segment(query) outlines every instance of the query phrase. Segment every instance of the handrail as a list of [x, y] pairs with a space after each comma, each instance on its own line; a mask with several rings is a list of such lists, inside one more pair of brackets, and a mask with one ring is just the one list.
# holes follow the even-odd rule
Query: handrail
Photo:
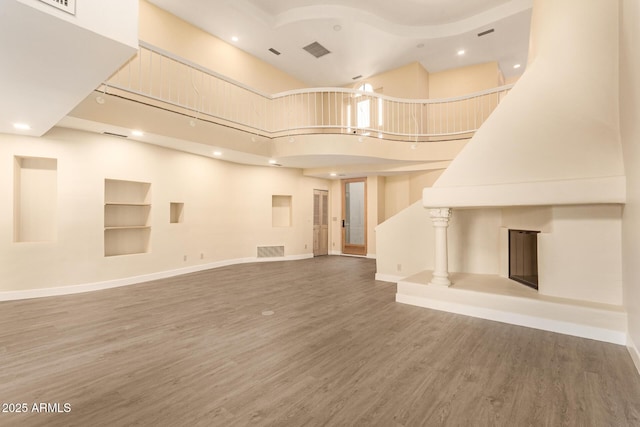
[[375, 136], [384, 139], [425, 141], [474, 133], [512, 87], [512, 84], [457, 97], [441, 99], [404, 99], [348, 88], [310, 88], [291, 90], [269, 95], [149, 44], [141, 40], [139, 52], [103, 85], [105, 92], [115, 93], [130, 99], [150, 101], [155, 105], [216, 122], [233, 126], [271, 138], [279, 136], [308, 133], [344, 133]]

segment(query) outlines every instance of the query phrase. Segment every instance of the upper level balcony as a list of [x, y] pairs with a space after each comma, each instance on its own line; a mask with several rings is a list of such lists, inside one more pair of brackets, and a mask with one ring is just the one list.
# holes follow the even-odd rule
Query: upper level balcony
[[347, 172], [356, 173], [406, 171], [445, 168], [511, 89], [512, 84], [455, 98], [437, 99], [399, 99], [370, 91], [341, 88], [314, 88], [267, 94], [246, 86], [146, 43], [141, 42], [138, 54], [86, 99], [63, 121], [61, 125], [97, 131], [128, 135], [129, 129], [144, 129], [149, 142], [210, 156], [224, 149], [226, 160], [265, 165], [265, 159], [277, 158], [280, 165], [303, 168], [310, 174], [323, 176], [337, 165], [351, 165]]

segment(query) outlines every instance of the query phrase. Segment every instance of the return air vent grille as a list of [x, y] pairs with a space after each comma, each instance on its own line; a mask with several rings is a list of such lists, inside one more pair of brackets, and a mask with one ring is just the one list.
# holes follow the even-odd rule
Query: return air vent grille
[[57, 8], [73, 15], [75, 15], [75, 0], [39, 0], [42, 2]]
[[258, 246], [257, 249], [257, 258], [267, 258], [280, 257], [284, 257], [284, 246]]
[[331, 52], [319, 43], [318, 42], [314, 42], [302, 48], [312, 55], [317, 58], [319, 58], [325, 55], [330, 53]]
[[127, 135], [120, 134], [106, 131], [103, 131], [105, 132], [101, 132], [105, 135], [118, 137], [123, 138], [127, 138]]
[[481, 37], [494, 32], [496, 30], [492, 29], [488, 29], [488, 30], [481, 32], [476, 35], [479, 37]]
[[272, 53], [276, 55], [280, 55], [282, 53], [273, 48], [269, 48], [268, 50]]

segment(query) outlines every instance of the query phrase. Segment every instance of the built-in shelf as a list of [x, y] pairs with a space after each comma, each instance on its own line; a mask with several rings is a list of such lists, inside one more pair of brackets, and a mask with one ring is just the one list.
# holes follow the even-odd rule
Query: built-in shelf
[[292, 207], [292, 195], [272, 195], [272, 227], [291, 227]]
[[150, 207], [151, 205], [152, 204], [144, 203], [105, 203], [105, 206], [124, 206], [143, 207], [147, 206]]
[[56, 240], [57, 224], [57, 159], [15, 156], [14, 161], [14, 242], [52, 242]]
[[149, 229], [152, 227], [148, 226], [117, 226], [113, 227], [105, 227], [105, 230], [117, 230], [136, 229]]
[[170, 202], [170, 223], [175, 224], [184, 222], [184, 203], [180, 202]]
[[119, 180], [105, 179], [104, 229], [104, 246], [105, 256], [114, 256], [136, 254], [149, 252], [149, 245], [151, 228], [149, 224], [151, 208], [150, 199], [150, 183]]

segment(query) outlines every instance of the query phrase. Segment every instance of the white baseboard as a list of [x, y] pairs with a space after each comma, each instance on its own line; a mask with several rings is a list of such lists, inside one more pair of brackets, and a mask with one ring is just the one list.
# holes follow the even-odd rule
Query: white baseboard
[[373, 259], [377, 259], [377, 258], [376, 254], [371, 254], [367, 253], [366, 256], [366, 258]]
[[396, 283], [400, 281], [405, 277], [403, 276], [399, 276], [386, 274], [376, 273], [375, 276], [375, 280], [380, 281], [382, 281]]
[[95, 291], [125, 286], [197, 272], [212, 269], [233, 265], [249, 263], [263, 262], [289, 261], [313, 258], [313, 254], [301, 254], [282, 257], [266, 258], [258, 258], [254, 257], [234, 259], [218, 261], [210, 263], [197, 265], [171, 270], [124, 278], [92, 283], [59, 287], [33, 289], [14, 291], [4, 291], [0, 292], [0, 301], [7, 301], [65, 295]]
[[601, 328], [558, 320], [502, 311], [489, 308], [427, 298], [401, 294], [396, 294], [396, 301], [401, 303], [474, 317], [543, 330], [623, 345], [629, 342], [626, 332]]
[[635, 345], [630, 335], [627, 335], [627, 348], [629, 352], [639, 374], [640, 374], [640, 353], [639, 349]]

